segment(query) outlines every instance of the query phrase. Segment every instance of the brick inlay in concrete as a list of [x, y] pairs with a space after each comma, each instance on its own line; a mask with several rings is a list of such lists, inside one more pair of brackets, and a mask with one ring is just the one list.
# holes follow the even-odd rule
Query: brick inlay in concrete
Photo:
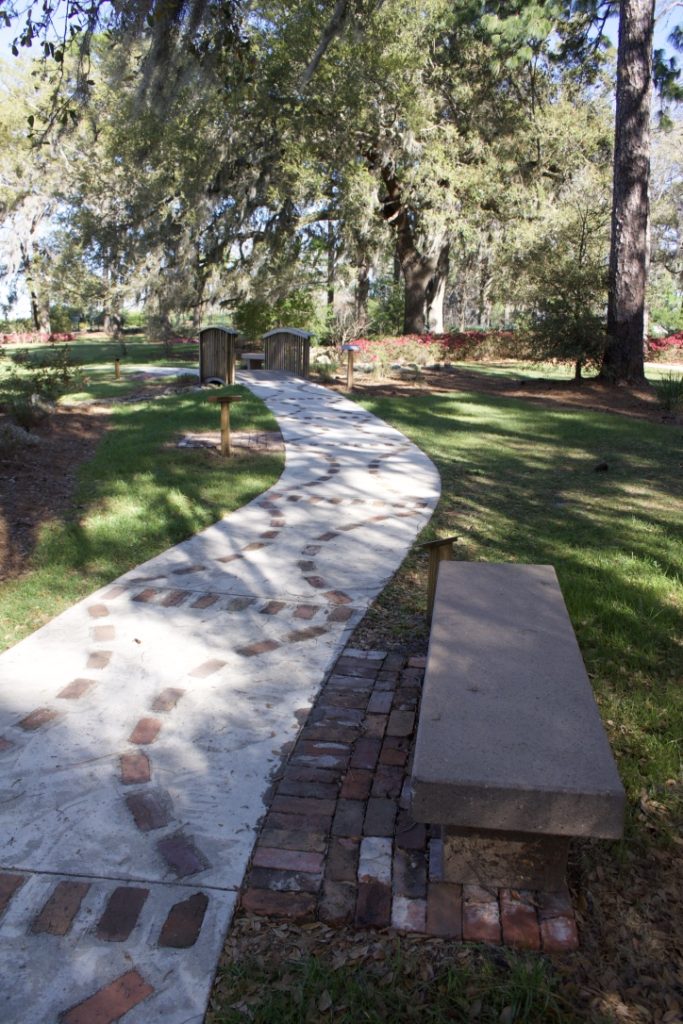
[[34, 921], [31, 930], [35, 933], [47, 933], [63, 937], [70, 930], [72, 923], [80, 908], [81, 902], [91, 886], [87, 883], [68, 881], [60, 881], [56, 886], [51, 895]]
[[218, 601], [218, 596], [213, 594], [205, 594], [198, 597], [191, 605], [191, 608], [204, 609], [213, 605]]
[[157, 738], [162, 726], [162, 722], [158, 719], [150, 717], [144, 717], [139, 720], [133, 730], [129, 738], [129, 742], [140, 745], [148, 745], [153, 743]]
[[100, 603], [98, 604], [90, 605], [87, 610], [90, 617], [95, 618], [99, 618], [109, 616], [110, 612], [106, 605]]
[[0, 917], [2, 916], [14, 895], [26, 880], [25, 876], [11, 873], [0, 873]]
[[199, 936], [209, 900], [205, 894], [200, 892], [193, 895], [187, 899], [174, 905], [169, 912], [161, 931], [159, 939], [159, 946], [183, 949], [189, 948], [195, 944]]
[[317, 605], [303, 604], [297, 606], [294, 613], [294, 618], [305, 620], [309, 620], [313, 618], [319, 609]]
[[245, 610], [255, 603], [255, 599], [246, 597], [238, 597], [231, 600], [227, 608], [228, 612], [239, 612]]
[[160, 692], [151, 704], [151, 710], [157, 712], [168, 712], [174, 709], [186, 691], [180, 688], [170, 687]]
[[327, 628], [323, 626], [313, 626], [304, 629], [292, 631], [286, 634], [284, 638], [285, 642], [290, 643], [295, 643], [307, 641], [318, 637], [327, 633]]
[[173, 590], [162, 598], [160, 604], [164, 607], [175, 607], [179, 606], [185, 602], [187, 598], [191, 596], [191, 592], [182, 590]]
[[244, 657], [250, 657], [267, 653], [280, 647], [280, 642], [273, 640], [265, 640], [237, 648], [236, 653]]
[[114, 1024], [133, 1008], [153, 994], [155, 990], [142, 976], [137, 970], [133, 969], [106, 985], [93, 995], [60, 1015], [59, 1024]]
[[39, 708], [30, 713], [18, 722], [18, 727], [27, 732], [35, 731], [57, 718], [60, 713], [48, 708]]
[[126, 798], [126, 804], [135, 822], [136, 827], [141, 831], [146, 832], [165, 827], [172, 818], [172, 807], [169, 795], [164, 790], [146, 790], [142, 792], [129, 794]]
[[14, 747], [14, 744], [9, 740], [4, 737], [0, 737], [0, 754]]
[[80, 698], [86, 694], [96, 684], [95, 680], [84, 678], [77, 678], [72, 681], [57, 694], [57, 698], [75, 700]]
[[336, 622], [343, 623], [348, 621], [353, 615], [353, 609], [347, 606], [338, 606], [332, 610], [328, 617], [328, 622]]
[[142, 752], [131, 753], [123, 754], [120, 759], [121, 783], [125, 785], [143, 784], [149, 782], [150, 778], [150, 763], [148, 757]]
[[192, 838], [179, 833], [161, 840], [157, 843], [157, 847], [168, 867], [178, 877], [186, 877], [201, 872], [209, 866], [208, 862], [196, 846]]
[[217, 672], [225, 666], [226, 662], [220, 659], [214, 658], [204, 662], [189, 672], [189, 676], [197, 678], [204, 678]]
[[270, 600], [259, 612], [264, 615], [277, 615], [287, 605], [282, 601]]
[[126, 886], [117, 887], [109, 898], [104, 912], [98, 922], [96, 933], [98, 938], [112, 942], [121, 942], [127, 940], [138, 920], [140, 913], [149, 894], [149, 889]]
[[97, 670], [103, 670], [109, 665], [113, 652], [109, 651], [96, 651], [89, 654], [86, 665], [86, 669]]
[[153, 602], [159, 593], [159, 591], [153, 588], [146, 588], [133, 597], [133, 601], [141, 603], [149, 603]]
[[99, 643], [113, 641], [116, 635], [115, 626], [107, 624], [108, 625], [97, 625], [92, 628], [92, 637], [94, 641]]

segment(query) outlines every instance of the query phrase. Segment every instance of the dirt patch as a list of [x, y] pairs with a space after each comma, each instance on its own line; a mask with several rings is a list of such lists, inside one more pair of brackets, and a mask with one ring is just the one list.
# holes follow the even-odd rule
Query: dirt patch
[[[546, 379], [530, 379], [520, 380], [453, 367], [449, 370], [423, 371], [420, 380], [407, 381], [390, 378], [365, 378], [357, 373], [354, 378], [354, 390], [358, 395], [377, 396], [407, 396], [426, 393], [462, 391], [483, 393], [508, 398], [532, 401], [548, 408], [556, 407], [613, 413], [660, 423], [683, 424], [683, 416], [665, 412], [660, 406], [654, 389], [650, 387], [639, 388], [611, 387], [589, 380], [579, 383]], [[336, 391], [345, 391], [340, 380], [331, 385]]]
[[40, 443], [10, 451], [0, 449], [0, 582], [20, 575], [26, 568], [29, 557], [35, 546], [40, 528], [50, 520], [63, 519], [73, 513], [78, 469], [83, 462], [91, 458], [109, 423], [108, 411], [100, 407], [88, 406], [78, 410], [58, 409], [42, 424], [31, 431]]
[[[235, 453], [275, 453], [284, 451], [284, 443], [281, 433], [277, 431], [231, 431], [230, 440]], [[185, 434], [172, 444], [172, 447], [201, 449], [220, 456], [221, 434], [219, 430], [200, 433]]]

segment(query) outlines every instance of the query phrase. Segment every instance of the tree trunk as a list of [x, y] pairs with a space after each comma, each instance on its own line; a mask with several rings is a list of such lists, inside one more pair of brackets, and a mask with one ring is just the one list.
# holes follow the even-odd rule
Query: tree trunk
[[432, 276], [428, 285], [426, 298], [427, 326], [429, 331], [438, 334], [444, 333], [444, 306], [446, 289], [449, 270], [449, 245], [445, 244], [441, 248], [435, 263]]
[[364, 329], [368, 319], [368, 305], [370, 280], [369, 275], [370, 267], [368, 263], [364, 262], [357, 267], [357, 275], [354, 306], [354, 313], [355, 319], [359, 328]]
[[333, 224], [328, 220], [327, 227], [327, 305], [330, 310], [334, 311], [336, 267], [336, 243]]
[[448, 244], [442, 243], [436, 250], [435, 255], [422, 255], [418, 249], [414, 229], [415, 214], [402, 201], [401, 185], [389, 165], [383, 165], [380, 170], [388, 193], [382, 200], [382, 214], [385, 221], [394, 228], [396, 235], [396, 258], [400, 265], [405, 287], [404, 334], [422, 334], [428, 329], [437, 329], [431, 324], [438, 324], [443, 330], [443, 306], [448, 265]]
[[650, 119], [652, 88], [652, 48], [654, 17], [654, 0], [621, 0], [618, 50], [611, 249], [610, 254], [607, 342], [599, 378], [609, 383], [641, 384], [645, 382], [643, 353], [645, 293], [647, 284], [650, 150]]

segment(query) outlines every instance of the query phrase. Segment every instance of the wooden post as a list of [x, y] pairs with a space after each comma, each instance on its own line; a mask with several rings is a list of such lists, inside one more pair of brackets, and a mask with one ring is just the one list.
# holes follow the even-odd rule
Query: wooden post
[[427, 607], [427, 620], [431, 622], [433, 610], [439, 563], [444, 560], [453, 560], [453, 543], [459, 539], [455, 536], [443, 538], [422, 544], [421, 547], [429, 552]]
[[116, 357], [114, 361], [115, 377], [116, 380], [120, 380], [121, 375], [120, 366], [120, 358]]
[[231, 403], [241, 401], [241, 396], [235, 395], [210, 395], [207, 400], [212, 403], [220, 403], [221, 431], [221, 454], [226, 457], [230, 457], [232, 453], [231, 449], [230, 434], [230, 425], [229, 408]]
[[351, 344], [344, 344], [341, 349], [347, 353], [347, 376], [346, 391], [352, 391], [353, 385], [354, 353], [359, 350], [359, 346]]

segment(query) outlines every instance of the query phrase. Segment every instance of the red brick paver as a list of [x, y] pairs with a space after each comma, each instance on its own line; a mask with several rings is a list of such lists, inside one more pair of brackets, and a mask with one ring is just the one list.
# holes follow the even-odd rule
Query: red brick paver
[[154, 989], [140, 974], [137, 970], [132, 969], [102, 988], [92, 996], [60, 1015], [60, 1024], [112, 1024], [120, 1019], [134, 1007], [154, 993]]
[[[578, 947], [576, 924], [568, 893], [533, 893], [457, 885], [443, 879], [443, 847], [440, 827], [414, 822], [409, 813], [409, 763], [426, 658], [393, 653], [373, 659], [346, 652], [337, 662], [315, 704], [279, 778], [274, 783], [270, 808], [256, 846], [241, 903], [243, 910], [267, 917], [306, 920], [318, 919], [330, 925], [387, 928], [441, 937], [553, 953], [568, 952]], [[386, 866], [381, 881], [370, 874], [359, 878], [360, 843], [388, 843], [391, 851], [391, 881]], [[347, 609], [341, 602], [334, 611]]]

